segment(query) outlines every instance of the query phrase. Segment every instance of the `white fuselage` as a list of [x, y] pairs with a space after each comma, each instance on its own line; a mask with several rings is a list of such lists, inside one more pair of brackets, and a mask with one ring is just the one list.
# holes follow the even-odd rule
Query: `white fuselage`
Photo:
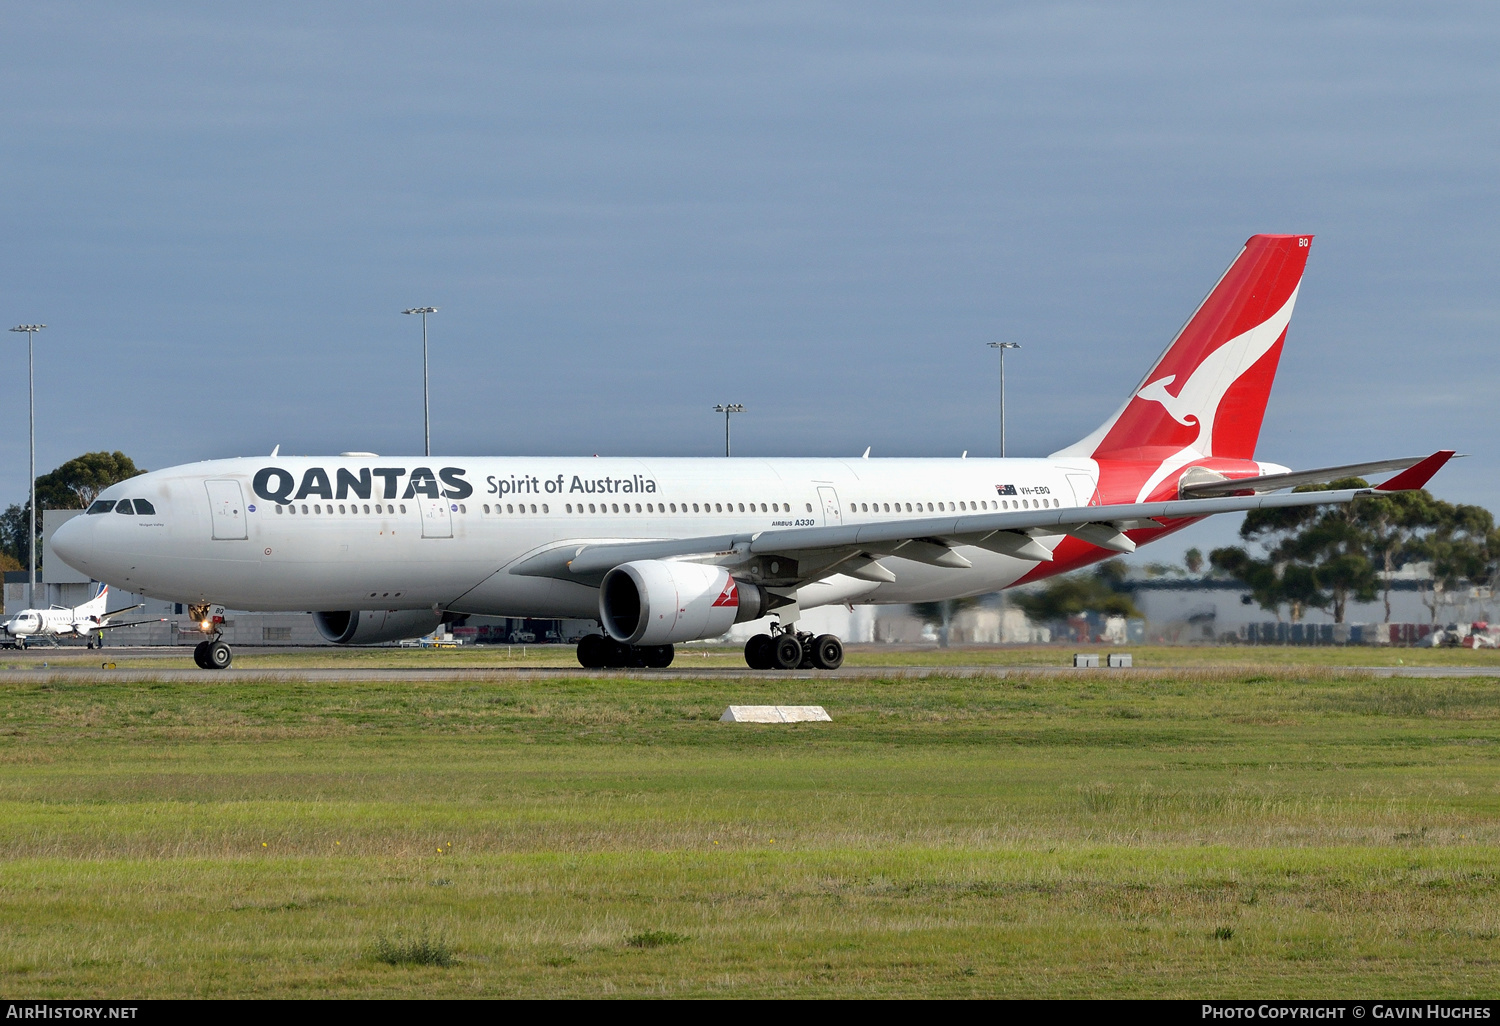
[[22, 639], [39, 636], [54, 637], [68, 635], [85, 636], [99, 627], [99, 620], [79, 613], [76, 609], [58, 607], [46, 609], [25, 609], [4, 622], [4, 632], [10, 636]]
[[[561, 544], [697, 537], [798, 527], [913, 519], [915, 512], [1087, 505], [1098, 479], [1098, 466], [1090, 459], [736, 459], [265, 457], [204, 462], [153, 472], [110, 487], [100, 500], [147, 499], [150, 514], [89, 513], [60, 527], [51, 550], [79, 571], [134, 593], [180, 602], [210, 602], [247, 610], [438, 609], [492, 616], [597, 617], [598, 590], [589, 584], [507, 572], [522, 559]], [[1013, 584], [1038, 564], [982, 549], [963, 548], [972, 568], [957, 569], [893, 558], [884, 561], [897, 581], [880, 583], [839, 576], [805, 586], [797, 597], [804, 608], [835, 602], [904, 603], [984, 594]]]

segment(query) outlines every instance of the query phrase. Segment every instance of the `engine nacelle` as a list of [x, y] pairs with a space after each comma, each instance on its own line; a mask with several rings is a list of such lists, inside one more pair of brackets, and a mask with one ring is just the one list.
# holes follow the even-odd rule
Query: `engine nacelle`
[[697, 563], [644, 560], [622, 564], [607, 573], [600, 588], [600, 619], [607, 633], [616, 641], [634, 645], [662, 645], [723, 636], [735, 622], [759, 618], [766, 604], [766, 595], [757, 584], [736, 582], [725, 568]]
[[334, 611], [314, 613], [314, 621], [321, 635], [330, 642], [341, 645], [370, 645], [421, 637], [432, 632], [442, 621], [442, 615], [428, 610], [378, 610], [374, 611]]

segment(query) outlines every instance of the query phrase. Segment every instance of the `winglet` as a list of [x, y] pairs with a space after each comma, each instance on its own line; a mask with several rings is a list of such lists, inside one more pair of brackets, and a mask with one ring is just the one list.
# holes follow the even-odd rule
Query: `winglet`
[[1384, 493], [1420, 489], [1457, 453], [1453, 450], [1443, 450], [1433, 454], [1387, 481], [1375, 486], [1375, 491]]

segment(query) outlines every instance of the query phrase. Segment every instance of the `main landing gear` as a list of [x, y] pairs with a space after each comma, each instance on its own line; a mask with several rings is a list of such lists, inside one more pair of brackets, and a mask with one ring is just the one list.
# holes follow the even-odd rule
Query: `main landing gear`
[[590, 634], [580, 640], [577, 647], [577, 655], [580, 665], [586, 668], [629, 668], [636, 667], [665, 668], [671, 664], [675, 655], [675, 648], [672, 644], [649, 646], [632, 646], [598, 634]]
[[841, 667], [844, 656], [842, 642], [831, 634], [816, 636], [790, 628], [775, 634], [760, 634], [752, 636], [745, 646], [745, 661], [750, 668], [759, 670], [776, 669], [789, 670], [814, 668], [832, 670]]

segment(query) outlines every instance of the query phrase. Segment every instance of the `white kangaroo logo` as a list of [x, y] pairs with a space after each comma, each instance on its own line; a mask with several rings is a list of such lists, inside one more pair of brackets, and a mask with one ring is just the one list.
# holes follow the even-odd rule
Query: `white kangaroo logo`
[[1201, 441], [1205, 450], [1211, 445], [1214, 422], [1218, 408], [1229, 388], [1252, 366], [1270, 350], [1289, 323], [1298, 290], [1294, 290], [1282, 308], [1267, 320], [1223, 344], [1203, 359], [1193, 370], [1175, 396], [1166, 390], [1178, 377], [1170, 375], [1151, 381], [1137, 391], [1136, 397], [1160, 404], [1175, 421], [1185, 426], [1198, 424], [1199, 432], [1191, 445], [1196, 448]]
[[1160, 483], [1181, 467], [1211, 453], [1214, 425], [1219, 406], [1230, 387], [1252, 366], [1268, 352], [1287, 328], [1300, 287], [1300, 283], [1279, 311], [1263, 322], [1225, 343], [1201, 361], [1175, 396], [1166, 391], [1177, 375], [1168, 375], [1149, 382], [1135, 393], [1136, 397], [1160, 404], [1175, 421], [1186, 426], [1196, 423], [1199, 429], [1193, 441], [1163, 461], [1142, 486], [1136, 501], [1144, 501]]

